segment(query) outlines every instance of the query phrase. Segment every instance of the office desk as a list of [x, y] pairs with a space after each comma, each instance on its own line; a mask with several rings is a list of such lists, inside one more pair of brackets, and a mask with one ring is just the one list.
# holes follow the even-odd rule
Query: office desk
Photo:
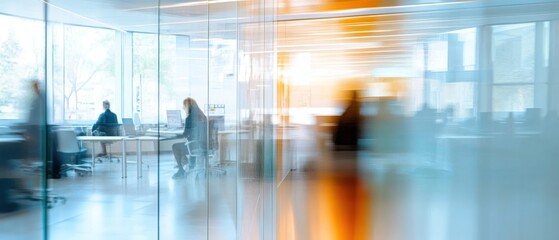
[[122, 178], [126, 178], [127, 177], [126, 170], [126, 150], [125, 152], [126, 147], [125, 142], [128, 141], [133, 140], [133, 139], [123, 136], [78, 136], [77, 139], [79, 141], [88, 141], [92, 143], [92, 154], [91, 152], [92, 158], [92, 173], [94, 172], [95, 166], [95, 142], [108, 141], [121, 141], [122, 147], [122, 162], [121, 160], [122, 166], [121, 165], [122, 174]]
[[126, 147], [126, 142], [131, 141], [136, 141], [137, 171], [137, 179], [142, 177], [142, 146], [141, 141], [162, 141], [176, 138], [168, 138], [153, 136], [139, 136], [135, 137], [119, 136], [80, 136], [76, 138], [80, 141], [92, 141], [92, 154], [93, 168], [95, 165], [95, 141], [121, 141], [122, 147], [122, 159], [121, 163], [122, 173], [122, 178], [127, 178], [127, 170]]
[[141, 142], [144, 141], [158, 141], [165, 140], [168, 138], [164, 138], [155, 136], [137, 136], [139, 137], [128, 138], [136, 141], [137, 161], [137, 177], [140, 178], [142, 177], [142, 153], [141, 146], [142, 146]]
[[182, 134], [184, 130], [182, 129], [166, 129], [162, 128], [162, 129], [153, 128], [151, 129], [146, 130], [146, 134], [153, 136], [154, 136], [158, 134], [160, 135], [173, 136], [181, 135]]

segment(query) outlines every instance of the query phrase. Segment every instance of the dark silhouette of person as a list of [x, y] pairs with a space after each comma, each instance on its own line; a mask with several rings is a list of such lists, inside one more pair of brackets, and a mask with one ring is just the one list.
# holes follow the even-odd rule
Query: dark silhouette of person
[[361, 129], [361, 116], [360, 111], [361, 105], [358, 100], [357, 91], [352, 91], [352, 98], [349, 104], [339, 119], [335, 130], [333, 136], [333, 141], [336, 150], [356, 150], [358, 146], [358, 142]]
[[[93, 135], [102, 136], [118, 136], [118, 122], [117, 115], [110, 110], [110, 103], [108, 100], [104, 100], [103, 103], [104, 112], [100, 114], [97, 121], [92, 127], [92, 131]], [[103, 156], [107, 155], [106, 147], [107, 143], [101, 142], [102, 152], [99, 156]]]
[[40, 83], [38, 80], [34, 80], [31, 82], [31, 86], [33, 94], [25, 128], [25, 133], [27, 158], [32, 158], [36, 159], [40, 157], [41, 153], [41, 139], [42, 127], [46, 124], [44, 123], [46, 114], [44, 103], [43, 105], [44, 94], [40, 87]]
[[27, 176], [23, 174], [20, 167], [24, 165], [28, 165], [32, 163], [42, 163], [41, 157], [42, 149], [42, 133], [45, 126], [45, 109], [43, 92], [40, 87], [40, 82], [36, 80], [31, 81], [32, 97], [28, 115], [25, 123], [16, 127], [22, 130], [22, 141], [4, 142], [0, 145], [0, 213], [5, 212], [11, 212], [19, 209], [19, 204], [13, 196], [14, 191], [24, 192], [28, 195], [30, 191], [26, 188], [25, 184]]

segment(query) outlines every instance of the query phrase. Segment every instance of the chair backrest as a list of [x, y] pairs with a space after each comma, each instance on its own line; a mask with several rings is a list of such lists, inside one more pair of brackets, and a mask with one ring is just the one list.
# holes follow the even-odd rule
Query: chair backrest
[[57, 152], [68, 153], [76, 153], [80, 152], [80, 148], [77, 139], [75, 131], [72, 129], [60, 129], [55, 131], [57, 142]]

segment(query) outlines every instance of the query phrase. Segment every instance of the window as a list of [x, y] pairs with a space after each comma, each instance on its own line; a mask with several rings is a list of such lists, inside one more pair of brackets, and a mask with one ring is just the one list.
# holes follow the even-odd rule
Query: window
[[31, 95], [30, 79], [44, 79], [44, 43], [45, 39], [44, 28], [44, 24], [40, 21], [29, 20], [21, 18], [0, 15], [0, 119], [24, 119], [27, 115], [28, 108], [21, 106], [28, 106], [28, 102]]
[[121, 94], [120, 88], [121, 78], [116, 75], [116, 68], [121, 56], [117, 46], [117, 34], [114, 30], [58, 24], [52, 24], [53, 45], [53, 101], [54, 107], [53, 112], [55, 122], [66, 121], [95, 121], [102, 110], [102, 100], [109, 100], [111, 104], [111, 110], [118, 114], [121, 108], [120, 104]]
[[428, 52], [427, 50], [428, 57], [427, 70], [436, 72], [439, 71], [447, 71], [448, 61], [447, 63], [448, 57], [448, 43], [446, 39], [446, 35], [441, 35], [441, 40], [436, 40], [428, 42]]
[[535, 68], [535, 23], [526, 23], [522, 24], [498, 25], [492, 27], [492, 57], [493, 83], [492, 106], [494, 112], [523, 112], [526, 108], [530, 108], [534, 107], [534, 90]]
[[460, 55], [455, 58], [461, 58], [461, 62], [462, 64], [461, 69], [466, 71], [475, 70], [476, 62], [476, 43], [477, 45], [476, 39], [477, 35], [476, 32], [476, 28], [470, 28], [461, 30], [453, 32], [457, 35], [457, 44], [459, 49], [458, 54]]
[[542, 50], [543, 50], [544, 59], [543, 63], [545, 67], [548, 67], [549, 65], [549, 59], [550, 43], [549, 38], [550, 40], [550, 22], [544, 22], [543, 25], [543, 46]]
[[435, 39], [429, 41], [427, 45], [427, 68], [425, 81], [429, 84], [426, 85], [429, 96], [428, 102], [439, 111], [450, 111], [456, 119], [462, 119], [469, 118], [473, 116], [476, 76], [474, 72], [476, 69], [476, 61], [477, 35], [476, 28], [467, 28], [441, 34]]
[[[166, 110], [182, 109], [182, 100], [188, 96], [191, 86], [188, 82], [188, 64], [186, 60], [187, 52], [189, 45], [189, 40], [187, 36], [165, 35], [160, 35], [160, 51], [158, 52], [157, 34], [133, 33], [133, 78], [134, 92], [133, 94], [135, 103], [133, 111], [140, 113], [143, 122], [157, 123], [159, 111], [159, 117], [164, 123], [166, 120]], [[158, 65], [159, 60], [159, 76], [157, 75]], [[163, 109], [158, 109], [161, 105]], [[160, 92], [158, 95], [158, 88]]]
[[493, 108], [495, 112], [524, 112], [526, 108], [530, 108], [534, 106], [534, 86], [530, 84], [515, 84], [513, 85], [495, 85], [493, 88]]
[[133, 33], [133, 71], [134, 107], [133, 112], [139, 112], [143, 122], [157, 122], [157, 101], [157, 86], [158, 50], [157, 35], [153, 34], [147, 34]]

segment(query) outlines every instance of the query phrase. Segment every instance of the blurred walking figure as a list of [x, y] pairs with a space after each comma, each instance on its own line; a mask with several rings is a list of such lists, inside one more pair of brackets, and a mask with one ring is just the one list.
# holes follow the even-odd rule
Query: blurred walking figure
[[28, 115], [26, 120], [19, 128], [23, 137], [18, 140], [17, 136], [13, 141], [4, 141], [0, 146], [0, 212], [11, 212], [20, 209], [19, 199], [13, 196], [17, 193], [21, 193], [29, 196], [31, 193], [29, 185], [37, 186], [37, 182], [41, 179], [27, 174], [22, 169], [27, 168], [32, 171], [41, 172], [43, 162], [41, 158], [42, 147], [41, 142], [43, 129], [45, 125], [44, 123], [45, 115], [44, 96], [38, 80], [31, 81], [32, 97]]
[[45, 126], [45, 115], [46, 117], [45, 105], [43, 101], [44, 97], [44, 93], [41, 88], [39, 80], [34, 80], [31, 82], [32, 94], [32, 98], [26, 124], [24, 127], [25, 131], [24, 135], [26, 140], [26, 148], [27, 158], [33, 158], [37, 161], [40, 157], [41, 151], [41, 135], [43, 126]]
[[358, 146], [358, 140], [360, 135], [361, 127], [361, 117], [360, 110], [361, 106], [358, 97], [358, 92], [355, 90], [351, 92], [352, 96], [349, 104], [339, 119], [335, 131], [334, 129], [333, 139], [332, 137], [336, 150], [357, 150]]

